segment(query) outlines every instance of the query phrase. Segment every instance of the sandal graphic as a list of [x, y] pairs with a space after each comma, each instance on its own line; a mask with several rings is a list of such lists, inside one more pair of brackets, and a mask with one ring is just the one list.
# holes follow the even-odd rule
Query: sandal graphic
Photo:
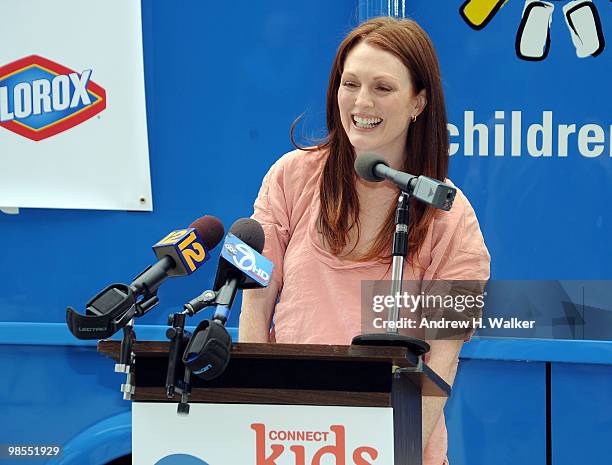
[[[553, 3], [539, 0], [526, 0], [515, 39], [515, 50], [518, 57], [527, 61], [540, 61], [545, 59], [549, 52], [551, 44], [551, 29], [554, 7]], [[602, 53], [605, 47], [605, 41], [600, 17], [596, 6], [592, 0], [573, 0], [565, 4], [562, 8], [566, 25], [569, 31], [578, 58], [595, 57]], [[488, 24], [508, 0], [467, 0], [461, 5], [459, 12], [464, 21], [472, 28], [476, 30], [482, 30]]]

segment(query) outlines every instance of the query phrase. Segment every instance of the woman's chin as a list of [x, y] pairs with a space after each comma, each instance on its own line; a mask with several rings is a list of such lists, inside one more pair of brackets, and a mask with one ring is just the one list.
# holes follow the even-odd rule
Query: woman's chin
[[361, 153], [372, 152], [376, 153], [377, 149], [379, 148], [378, 144], [374, 144], [370, 141], [364, 141], [363, 138], [358, 137], [354, 138], [349, 139], [355, 151]]

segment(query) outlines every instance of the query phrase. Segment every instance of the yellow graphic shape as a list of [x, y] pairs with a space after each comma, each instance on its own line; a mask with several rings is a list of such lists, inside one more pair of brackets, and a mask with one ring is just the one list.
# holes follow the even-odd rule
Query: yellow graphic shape
[[495, 15], [500, 8], [505, 4], [507, 0], [467, 0], [460, 8], [460, 14], [469, 26], [477, 30], [483, 29]]
[[155, 246], [172, 245], [176, 244], [188, 231], [187, 229], [182, 229], [184, 230], [177, 230], [173, 231], [170, 233], [156, 244]]

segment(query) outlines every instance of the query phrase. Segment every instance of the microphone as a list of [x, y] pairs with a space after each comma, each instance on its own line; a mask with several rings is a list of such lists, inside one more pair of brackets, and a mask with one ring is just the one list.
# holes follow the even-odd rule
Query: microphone
[[131, 287], [138, 293], [143, 292], [153, 293], [168, 276], [185, 276], [193, 273], [210, 258], [209, 251], [218, 245], [224, 234], [224, 227], [216, 217], [206, 215], [197, 219], [186, 229], [177, 230], [173, 231], [153, 246], [153, 250], [159, 261], [146, 269], [132, 281]]
[[263, 228], [256, 220], [249, 218], [236, 220], [225, 239], [221, 253], [213, 290], [205, 292], [185, 305], [186, 313], [193, 315], [206, 306], [217, 305], [212, 320], [204, 320], [197, 327], [186, 346], [182, 359], [183, 363], [192, 373], [205, 380], [211, 380], [221, 375], [230, 361], [231, 339], [224, 326], [228, 318], [236, 294], [239, 289], [249, 289], [267, 286], [271, 278], [273, 266], [272, 262], [260, 254], [264, 247], [265, 239]]
[[[408, 256], [409, 220], [410, 209], [409, 201], [411, 196], [422, 202], [439, 209], [450, 210], [456, 193], [456, 189], [441, 182], [425, 176], [416, 176], [390, 168], [384, 158], [378, 155], [370, 153], [357, 157], [354, 164], [355, 170], [362, 178], [369, 181], [378, 182], [387, 179], [395, 183], [401, 190], [396, 208], [395, 225], [393, 236], [392, 257], [391, 295], [395, 296], [401, 293], [405, 257]], [[372, 333], [355, 336], [352, 341], [354, 345], [397, 346], [406, 347], [418, 356], [428, 351], [430, 346], [424, 341], [399, 334], [396, 326], [389, 326], [385, 334]], [[398, 322], [399, 307], [396, 303], [389, 311], [389, 322]]]
[[447, 211], [451, 209], [456, 193], [456, 188], [435, 179], [424, 176], [415, 176], [389, 167], [385, 159], [381, 156], [376, 154], [369, 153], [360, 156], [356, 158], [354, 165], [355, 170], [359, 176], [368, 181], [379, 182], [388, 179], [397, 185], [402, 191], [406, 192], [418, 200], [435, 208]]
[[159, 261], [148, 267], [128, 285], [118, 283], [112, 284], [99, 293], [87, 303], [85, 315], [78, 314], [72, 307], [68, 307], [66, 313], [66, 321], [69, 329], [74, 336], [80, 339], [103, 339], [111, 336], [124, 326], [135, 316], [142, 316], [159, 302], [157, 291], [162, 282], [170, 276], [184, 276], [193, 273], [210, 258], [209, 252], [219, 243], [224, 233], [224, 228], [217, 218], [206, 215], [191, 223], [190, 228], [173, 231], [152, 247]]
[[[232, 226], [223, 244], [214, 284], [212, 291], [207, 291], [185, 304], [185, 308], [192, 316], [203, 308], [215, 303], [217, 307], [213, 318], [225, 324], [236, 293], [240, 289], [250, 289], [268, 286], [271, 277], [273, 266], [272, 262], [260, 254], [265, 244], [265, 237], [263, 229], [256, 220], [249, 218], [243, 218], [236, 221]], [[210, 298], [214, 296], [214, 302]]]

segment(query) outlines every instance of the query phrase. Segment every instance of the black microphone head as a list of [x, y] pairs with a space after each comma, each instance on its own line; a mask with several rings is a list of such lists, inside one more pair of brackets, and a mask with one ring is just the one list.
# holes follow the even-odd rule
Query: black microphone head
[[383, 181], [384, 178], [379, 177], [375, 174], [374, 169], [376, 165], [380, 163], [386, 165], [384, 166], [389, 166], [386, 160], [382, 156], [375, 154], [371, 153], [367, 153], [356, 157], [354, 164], [355, 170], [359, 176], [368, 181], [377, 182]]
[[[234, 222], [229, 231], [233, 235], [244, 243], [253, 250], [260, 254], [263, 250], [265, 243], [265, 235], [261, 224], [252, 218], [242, 218]], [[231, 259], [223, 258], [223, 252], [219, 262], [213, 290], [218, 292], [230, 276], [239, 276], [238, 288], [241, 289], [262, 287], [251, 278], [248, 278], [244, 270], [240, 269]]]
[[218, 218], [208, 215], [206, 215], [197, 219], [190, 224], [188, 228], [194, 228], [197, 232], [207, 250], [212, 250], [217, 246], [222, 239], [225, 233], [224, 227]]
[[245, 243], [250, 247], [259, 253], [261, 253], [265, 244], [265, 235], [262, 227], [259, 222], [251, 218], [241, 218], [233, 223], [229, 231], [232, 234]]

